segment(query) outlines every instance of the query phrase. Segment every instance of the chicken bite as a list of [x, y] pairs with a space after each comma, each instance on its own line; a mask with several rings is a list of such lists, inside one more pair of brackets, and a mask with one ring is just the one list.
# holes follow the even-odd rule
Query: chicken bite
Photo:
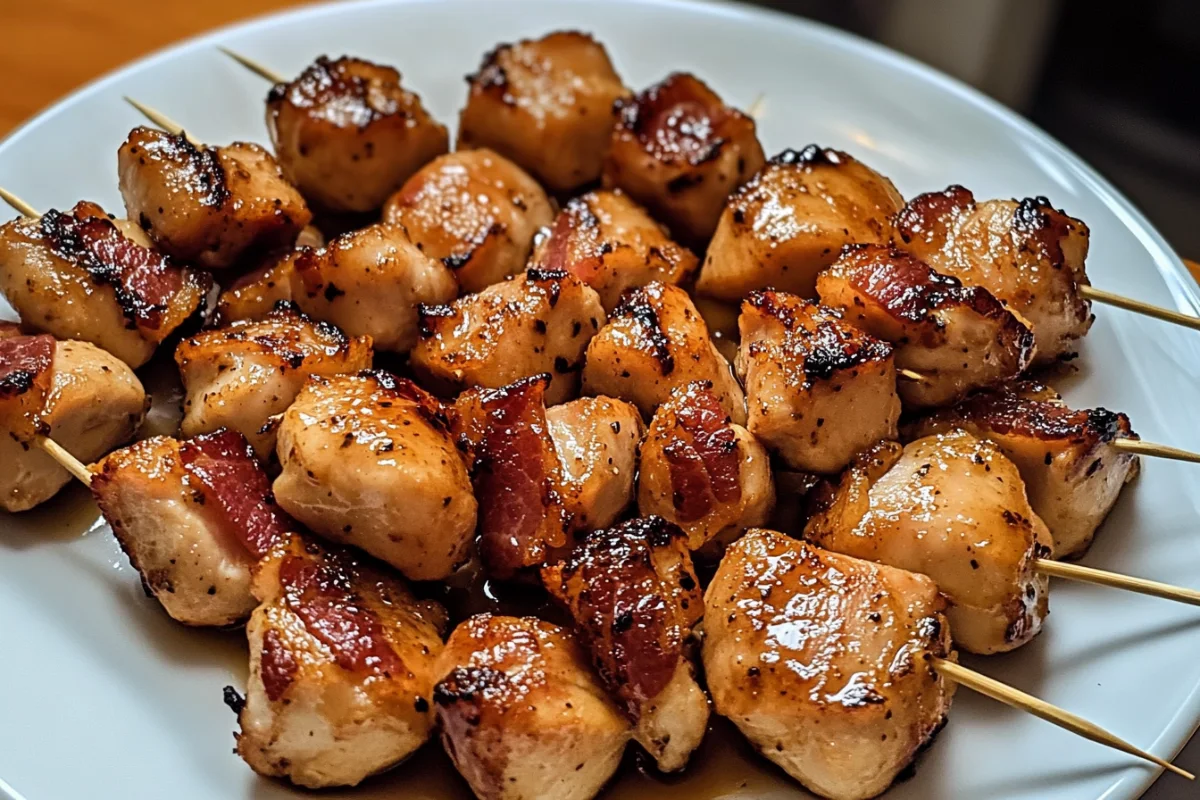
[[584, 651], [570, 632], [535, 618], [483, 615], [468, 618], [453, 631], [439, 660], [433, 700], [446, 751], [477, 797], [483, 800], [527, 800], [531, 798], [591, 800], [615, 773], [631, 733], [629, 724], [598, 683]]
[[753, 289], [774, 289], [813, 298], [817, 274], [837, 259], [844, 245], [853, 243], [870, 244], [887, 243], [892, 233], [891, 217], [901, 209], [904, 201], [889, 179], [844, 152], [812, 145], [800, 151], [784, 150], [729, 198], [713, 236], [696, 285], [698, 293], [728, 301], [739, 301]]
[[298, 191], [284, 179], [277, 161], [259, 145], [237, 142], [225, 147], [196, 147], [183, 134], [175, 135], [145, 127], [134, 128], [118, 152], [119, 185], [129, 219], [140, 224], [166, 254], [211, 269], [229, 268], [246, 256], [291, 244], [313, 217]]
[[487, 148], [464, 150], [438, 157], [416, 173], [387, 201], [383, 213], [384, 222], [402, 225], [426, 255], [439, 260], [454, 273], [463, 293], [478, 292], [524, 270], [534, 246], [535, 234], [553, 221], [553, 208], [544, 190], [520, 167]]
[[449, 395], [470, 387], [498, 388], [525, 377], [546, 373], [552, 375], [546, 398], [547, 405], [555, 405], [578, 395], [579, 373], [585, 350], [605, 316], [597, 292], [567, 272], [532, 269], [521, 275], [445, 306], [423, 305], [420, 309], [420, 340], [411, 352], [411, 365], [420, 379], [438, 393]]
[[449, 148], [447, 128], [429, 116], [417, 95], [402, 88], [400, 74], [393, 68], [346, 56], [333, 60], [321, 55], [293, 81], [274, 86], [267, 98], [266, 122], [276, 157], [284, 175], [310, 203], [329, 212], [366, 212], [376, 209], [416, 171]]
[[882, 439], [895, 439], [901, 407], [897, 393], [894, 357], [891, 346], [847, 324], [837, 312], [791, 294], [773, 291], [753, 292], [743, 304], [739, 325], [741, 341], [737, 366], [746, 388], [749, 431], [795, 470], [820, 473], [838, 472], [855, 454]]
[[775, 505], [775, 491], [767, 450], [743, 426], [733, 423], [706, 382], [695, 382], [674, 391], [670, 399], [656, 411], [640, 451], [638, 474], [638, 507], [642, 515], [658, 515], [681, 527], [686, 533], [689, 550], [703, 550], [705, 555], [716, 555], [747, 528], [765, 525]]
[[372, 352], [370, 337], [349, 338], [331, 323], [316, 323], [287, 303], [281, 303], [262, 321], [239, 321], [223, 328], [206, 330], [181, 342], [174, 354], [186, 394], [181, 431], [186, 437], [223, 428], [239, 431], [249, 441], [259, 458], [265, 459], [274, 449], [274, 432], [267, 421], [286, 410], [311, 375], [328, 376], [358, 372], [371, 368]]
[[1039, 632], [1048, 610], [1048, 578], [1036, 571], [1036, 561], [1051, 554], [1051, 538], [1045, 525], [1030, 507], [1018, 471], [995, 445], [959, 429], [917, 440], [904, 447], [887, 441], [859, 455], [837, 482], [819, 487], [814, 504], [817, 511], [804, 528], [804, 537], [818, 546], [840, 553], [922, 573], [933, 579], [947, 600], [956, 644], [970, 652], [984, 654], [1008, 651], [1027, 643]]
[[923, 576], [818, 549], [770, 530], [751, 531], [729, 548], [706, 593], [703, 664], [716, 711], [731, 720], [759, 752], [817, 795], [834, 800], [866, 800], [882, 793], [931, 741], [945, 722], [955, 687], [926, 662], [931, 658], [951, 658], [950, 633], [936, 585]]
[[485, 56], [478, 72], [468, 78], [470, 88], [467, 102], [460, 115], [457, 150], [489, 147], [527, 170], [552, 192], [565, 194], [598, 178], [614, 117], [613, 102], [627, 93], [603, 46], [587, 34], [573, 31], [557, 31], [538, 39], [499, 46]]
[[366, 556], [344, 549], [321, 546], [297, 535], [275, 546], [255, 569], [253, 592], [260, 602], [247, 626], [250, 656], [250, 675], [244, 701], [227, 688], [226, 699], [238, 714], [237, 752], [258, 774], [283, 778], [307, 788], [352, 786], [408, 757], [430, 737], [434, 721], [430, 703], [447, 615], [435, 601], [417, 601], [402, 580]]
[[241, 275], [223, 289], [218, 298], [214, 320], [215, 324], [224, 325], [240, 320], [257, 320], [266, 317], [280, 301], [293, 301], [295, 289], [295, 263], [300, 254], [309, 249], [318, 250], [325, 246], [326, 240], [317, 228], [311, 225], [303, 229], [294, 246], [271, 252], [261, 260], [257, 267]]
[[532, 264], [544, 269], [566, 270], [597, 290], [606, 312], [612, 312], [626, 289], [643, 286], [654, 281], [674, 285], [686, 282], [699, 264], [694, 254], [669, 239], [664, 227], [655, 222], [645, 211], [620, 191], [596, 191], [570, 200], [554, 221], [549, 233], [539, 244], [533, 255]]
[[745, 396], [728, 363], [714, 345], [704, 320], [683, 288], [653, 282], [645, 286], [627, 291], [605, 325], [588, 345], [583, 374], [583, 390], [585, 394], [617, 397], [634, 403], [647, 419], [677, 388], [698, 380], [709, 382], [722, 407], [739, 425], [745, 421]]
[[1037, 348], [1036, 363], [1047, 363], [1074, 355], [1077, 340], [1085, 336], [1093, 321], [1090, 302], [1080, 294], [1080, 286], [1090, 285], [1084, 268], [1090, 234], [1086, 224], [1052, 207], [1045, 197], [977, 202], [970, 191], [960, 186], [952, 186], [943, 191], [924, 194], [913, 199], [896, 218], [894, 240], [897, 245], [941, 273], [953, 276], [969, 286], [982, 286], [1029, 323]]
[[353, 376], [311, 377], [282, 418], [278, 433], [277, 454], [283, 470], [272, 486], [279, 505], [314, 532], [332, 541], [356, 546], [391, 565], [412, 580], [444, 580], [466, 559], [476, 525], [476, 503], [465, 466], [448, 431], [445, 408], [411, 381], [378, 370]]
[[588, 530], [603, 528], [613, 524], [633, 501], [635, 476], [637, 472], [638, 448], [643, 433], [643, 423], [637, 408], [626, 402], [606, 397], [588, 397], [561, 404], [546, 410], [546, 426], [558, 458], [560, 471], [560, 493], [573, 529]]
[[686, 73], [675, 73], [632, 98], [617, 102], [618, 119], [604, 163], [603, 187], [621, 189], [667, 226], [674, 238], [697, 250], [705, 246], [715, 229], [729, 194], [764, 166], [764, 154], [752, 118], [731, 107], [697, 77]]
[[933, 407], [949, 405], [975, 390], [999, 385], [1021, 375], [1034, 358], [1034, 337], [1028, 326], [981, 286], [964, 286], [957, 278], [938, 274], [921, 261], [890, 245], [848, 245], [837, 262], [817, 276], [817, 289], [822, 305], [842, 310], [844, 320], [895, 347], [895, 366], [918, 373], [924, 380], [902, 380], [897, 389], [906, 407]]

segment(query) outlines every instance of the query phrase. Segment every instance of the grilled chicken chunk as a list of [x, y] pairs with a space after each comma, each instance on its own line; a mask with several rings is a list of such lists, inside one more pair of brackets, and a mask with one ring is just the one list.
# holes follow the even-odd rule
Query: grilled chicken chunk
[[447, 754], [480, 800], [530, 800], [540, 798], [559, 800], [591, 800], [616, 771], [630, 734], [629, 723], [599, 685], [582, 648], [568, 631], [532, 617], [484, 616], [471, 617], [456, 628], [439, 659], [433, 700]]
[[846, 323], [837, 312], [785, 292], [753, 292], [743, 304], [739, 323], [741, 342], [737, 367], [746, 388], [749, 431], [796, 470], [830, 474], [843, 468], [856, 453], [882, 439], [896, 439], [900, 407], [892, 347]]
[[401, 226], [378, 224], [337, 236], [320, 251], [303, 250], [294, 261], [293, 298], [302, 311], [314, 318], [334, 324], [351, 336], [370, 336], [377, 350], [406, 353], [416, 344], [418, 337], [418, 307], [424, 303], [447, 303], [457, 296], [458, 288], [452, 273], [444, 264], [426, 255]]
[[730, 197], [722, 213], [697, 282], [697, 292], [718, 299], [737, 302], [752, 290], [771, 288], [813, 298], [817, 274], [837, 259], [844, 245], [852, 243], [876, 244], [888, 242], [892, 231], [891, 217], [903, 207], [903, 199], [887, 178], [843, 152], [811, 145], [800, 151], [784, 150]]
[[226, 626], [244, 621], [257, 604], [251, 592], [252, 565], [294, 529], [294, 523], [274, 503], [269, 480], [243, 437], [234, 431], [221, 431], [184, 440], [156, 436], [112, 453], [92, 467], [91, 492], [134, 568], [138, 571], [147, 594], [156, 597], [173, 620], [195, 626]]
[[238, 321], [224, 328], [207, 330], [182, 341], [174, 354], [186, 393], [181, 431], [186, 436], [227, 428], [241, 432], [250, 443], [259, 458], [266, 459], [274, 449], [274, 433], [267, 420], [287, 409], [311, 375], [328, 376], [358, 372], [371, 368], [372, 352], [370, 337], [348, 337], [330, 323], [316, 323], [287, 303], [282, 303], [262, 321]]
[[731, 720], [760, 752], [817, 795], [834, 800], [865, 800], [882, 793], [930, 741], [945, 722], [955, 687], [926, 663], [930, 657], [951, 658], [950, 633], [935, 584], [923, 576], [822, 550], [771, 531], [753, 530], [728, 550], [705, 596], [704, 668], [716, 711]]
[[637, 472], [638, 447], [643, 431], [643, 423], [638, 409], [627, 402], [606, 397], [587, 397], [546, 409], [546, 427], [554, 445], [560, 467], [560, 493], [573, 528], [584, 530], [603, 528], [613, 524], [633, 501], [635, 476]]
[[542, 569], [546, 589], [567, 609], [604, 685], [634, 725], [633, 738], [655, 758], [660, 771], [680, 771], [705, 734], [709, 713], [708, 698], [694, 680], [692, 664], [684, 652], [685, 642], [704, 612], [703, 600], [683, 531], [660, 517], [630, 520], [611, 529], [594, 531], [586, 537], [564, 562]]
[[644, 515], [660, 515], [685, 530], [689, 549], [716, 555], [745, 529], [766, 524], [775, 503], [775, 491], [767, 451], [742, 425], [734, 424], [707, 383], [695, 382], [674, 391], [670, 399], [657, 409], [640, 450], [638, 497], [639, 512]]
[[71, 475], [33, 441], [35, 436], [45, 435], [86, 464], [131, 439], [143, 420], [148, 400], [139, 379], [125, 363], [93, 345], [78, 341], [57, 341], [47, 334], [21, 336], [14, 325], [0, 322], [0, 465], [0, 507], [9, 512], [26, 511], [50, 499], [71, 480]]
[[291, 244], [313, 216], [298, 191], [284, 179], [277, 161], [259, 145], [237, 142], [225, 147], [195, 147], [182, 135], [174, 135], [142, 126], [132, 130], [118, 152], [119, 185], [129, 219], [141, 225], [160, 248], [169, 255], [213, 270], [231, 267], [246, 255]]
[[231, 704], [238, 712], [237, 751], [258, 774], [283, 778], [309, 788], [351, 786], [404, 760], [429, 738], [434, 722], [430, 701], [447, 618], [444, 608], [431, 601], [417, 601], [402, 580], [372, 560], [348, 550], [323, 547], [295, 536], [275, 547], [255, 570], [253, 590], [260, 602], [247, 627], [250, 655], [250, 676], [244, 703], [230, 693]]
[[714, 393], [727, 413], [740, 425], [745, 421], [745, 397], [728, 363], [712, 343], [706, 324], [685, 290], [655, 282], [627, 292], [604, 326], [588, 345], [583, 375], [584, 394], [615, 396], [633, 403], [649, 418], [658, 406], [668, 400], [673, 390], [697, 380], [710, 382]]
[[1085, 224], [1052, 207], [1045, 197], [977, 202], [970, 191], [958, 185], [941, 192], [926, 193], [913, 199], [896, 218], [894, 237], [897, 245], [944, 274], [954, 276], [969, 286], [982, 286], [1027, 321], [1036, 339], [1038, 363], [1047, 363], [1074, 353], [1076, 341], [1087, 333], [1093, 320], [1090, 303], [1079, 294], [1079, 286], [1089, 284], [1085, 269], [1089, 232]]
[[876, 337], [894, 344], [896, 367], [917, 372], [926, 380], [902, 380], [897, 388], [905, 406], [930, 407], [950, 405], [972, 391], [998, 385], [1018, 377], [1030, 364], [1034, 355], [1034, 337], [1028, 326], [981, 286], [965, 286], [956, 278], [936, 273], [923, 262], [889, 245], [857, 245], [847, 247], [838, 261], [817, 276], [817, 291], [823, 305], [842, 310], [844, 320]]
[[312, 377], [285, 413], [278, 432], [277, 453], [283, 470], [272, 487], [280, 505], [314, 532], [334, 541], [356, 546], [395, 567], [411, 580], [443, 580], [466, 560], [476, 522], [477, 507], [466, 468], [447, 429], [445, 408], [412, 382], [380, 371], [350, 376]]
[[56, 337], [93, 343], [135, 368], [147, 362], [159, 344], [201, 309], [212, 278], [205, 273], [185, 268], [153, 249], [142, 230], [126, 221], [112, 219], [97, 205], [83, 200], [67, 213], [51, 210], [38, 219], [17, 219], [0, 226], [0, 290], [27, 327]]
[[587, 34], [561, 30], [538, 39], [500, 46], [485, 56], [478, 72], [467, 78], [471, 89], [460, 117], [457, 150], [488, 147], [519, 164], [552, 192], [565, 194], [600, 177], [602, 160], [614, 120], [613, 102], [627, 93], [603, 46]]
[[274, 86], [267, 99], [266, 121], [273, 148], [284, 176], [313, 205], [332, 212], [366, 212], [376, 209], [418, 169], [448, 150], [448, 129], [428, 115], [417, 95], [402, 88], [400, 74], [393, 68], [346, 56], [334, 60], [321, 56], [292, 82]]
[[626, 289], [643, 286], [653, 281], [674, 285], [686, 282], [699, 264], [694, 254], [670, 240], [664, 228], [656, 222], [639, 206], [620, 191], [596, 191], [570, 200], [556, 218], [548, 236], [541, 241], [534, 254], [532, 263], [540, 268], [569, 271], [597, 291], [606, 311], [612, 312]]
[[417, 172], [385, 203], [384, 222], [402, 225], [426, 255], [442, 261], [454, 274], [463, 292], [478, 292], [524, 270], [534, 246], [535, 234], [553, 221], [553, 207], [543, 188], [517, 165], [487, 148], [463, 150], [439, 157]]
[[1046, 524], [1052, 537], [1055, 558], [1074, 558], [1082, 555], [1089, 547], [1097, 529], [1113, 507], [1123, 486], [1137, 476], [1140, 462], [1135, 455], [1117, 450], [1111, 443], [1116, 439], [1137, 438], [1126, 415], [1102, 409], [1073, 410], [1065, 405], [1059, 394], [1043, 386], [1025, 382], [1005, 389], [974, 395], [953, 408], [942, 410], [913, 424], [905, 433], [916, 438], [960, 428], [994, 442], [1019, 470], [1033, 510]]
[[971, 652], [985, 654], [1012, 650], [1035, 637], [1048, 611], [1048, 579], [1036, 571], [1036, 560], [1051, 554], [1051, 537], [1043, 522], [1030, 507], [1017, 469], [995, 445], [959, 429], [916, 440], [903, 448], [895, 442], [884, 442], [857, 457], [836, 483], [819, 487], [816, 504], [819, 509], [804, 529], [805, 538], [826, 549], [929, 575], [946, 598], [956, 644]]
[[498, 388], [524, 377], [547, 373], [553, 375], [545, 400], [552, 406], [578, 395], [579, 373], [584, 352], [605, 316], [597, 292], [567, 272], [532, 270], [473, 295], [464, 296], [448, 306], [423, 305], [420, 309], [420, 340], [410, 355], [414, 371], [434, 390], [448, 395], [474, 386]]
[[617, 102], [618, 123], [612, 130], [610, 147], [604, 161], [603, 178], [604, 188], [619, 188], [648, 209], [653, 216], [666, 224], [674, 237], [688, 246], [702, 248], [712, 235], [729, 194], [763, 167], [764, 155], [753, 119], [728, 105], [704, 83], [691, 74], [675, 73], [636, 96]]
[[280, 301], [293, 301], [295, 289], [295, 261], [307, 249], [319, 250], [325, 246], [327, 240], [315, 226], [310, 225], [301, 231], [294, 247], [284, 248], [270, 253], [262, 259], [257, 267], [240, 276], [227, 286], [218, 297], [215, 320], [218, 324], [225, 325], [238, 320], [257, 320], [266, 317]]

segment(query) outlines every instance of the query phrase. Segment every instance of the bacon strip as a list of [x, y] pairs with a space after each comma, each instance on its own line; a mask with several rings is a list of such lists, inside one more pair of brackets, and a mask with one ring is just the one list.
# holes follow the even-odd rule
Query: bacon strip
[[45, 334], [32, 336], [12, 335], [12, 330], [6, 326], [0, 333], [0, 427], [21, 441], [29, 441], [40, 432], [42, 425], [40, 417], [50, 385], [55, 341], [52, 336]]
[[737, 436], [730, 424], [730, 419], [715, 395], [703, 385], [692, 384], [674, 412], [676, 425], [684, 435], [667, 445], [663, 451], [669, 466], [674, 506], [679, 513], [679, 519], [685, 522], [695, 521], [710, 512], [715, 503], [733, 503], [741, 500], [740, 460], [737, 450]]

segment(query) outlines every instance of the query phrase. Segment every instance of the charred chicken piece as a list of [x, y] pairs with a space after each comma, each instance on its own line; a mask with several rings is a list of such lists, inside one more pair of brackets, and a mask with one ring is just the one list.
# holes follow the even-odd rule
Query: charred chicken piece
[[891, 217], [903, 207], [903, 199], [887, 178], [843, 152], [811, 145], [800, 151], [784, 150], [729, 198], [713, 236], [697, 284], [697, 292], [718, 299], [737, 302], [752, 290], [771, 288], [813, 298], [817, 274], [837, 259], [844, 245], [854, 243], [875, 244], [888, 242], [892, 232]]
[[295, 528], [295, 523], [274, 504], [269, 480], [242, 435], [232, 431], [220, 431], [184, 440], [162, 437], [151, 438], [114, 452], [92, 467], [91, 487], [97, 503], [146, 589], [178, 623], [195, 626], [227, 626], [245, 621], [257, 603], [251, 593], [252, 565]]
[[894, 344], [896, 367], [917, 372], [926, 380], [903, 380], [897, 388], [904, 405], [918, 408], [950, 405], [975, 390], [996, 386], [1016, 378], [1030, 365], [1034, 355], [1034, 337], [1028, 326], [981, 286], [964, 286], [957, 278], [938, 274], [924, 263], [890, 245], [857, 245], [847, 247], [838, 261], [817, 276], [817, 290], [823, 305], [841, 310], [846, 321], [876, 337]]
[[521, 378], [547, 373], [552, 376], [545, 401], [551, 406], [577, 396], [581, 363], [589, 342], [604, 319], [604, 310], [595, 291], [567, 272], [532, 270], [474, 295], [467, 295], [448, 305], [423, 305], [420, 309], [420, 340], [410, 355], [413, 369], [426, 385], [446, 396], [470, 387], [499, 388]]
[[567, 609], [604, 685], [634, 725], [633, 738], [655, 758], [660, 771], [680, 771], [705, 734], [709, 713], [707, 696], [694, 679], [692, 664], [684, 652], [686, 640], [703, 614], [703, 600], [683, 531], [660, 517], [631, 520], [609, 529], [594, 531], [585, 538], [564, 562], [542, 569], [546, 589]]
[[383, 372], [363, 372], [357, 376], [311, 377], [284, 415], [278, 431], [277, 454], [283, 471], [274, 482], [274, 494], [281, 507], [316, 533], [328, 539], [358, 547], [388, 563], [413, 580], [445, 579], [466, 559], [475, 527], [477, 509], [467, 470], [448, 431], [444, 407], [414, 383]]
[[765, 162], [753, 119], [728, 105], [704, 83], [689, 73], [676, 73], [634, 97], [617, 102], [618, 119], [604, 163], [603, 178], [604, 188], [619, 188], [665, 223], [674, 237], [690, 247], [703, 248], [713, 234], [729, 194], [758, 171]]
[[656, 411], [640, 450], [638, 504], [642, 515], [660, 515], [685, 530], [689, 550], [704, 550], [706, 555], [719, 555], [723, 547], [747, 529], [767, 523], [776, 500], [767, 450], [743, 427], [732, 422], [707, 383], [696, 382], [680, 388]]
[[654, 282], [627, 292], [604, 326], [588, 346], [583, 374], [583, 390], [585, 394], [617, 397], [634, 403], [647, 419], [678, 388], [697, 380], [709, 382], [722, 407], [738, 425], [745, 421], [745, 397], [728, 363], [714, 345], [705, 322], [688, 295], [682, 288]]
[[309, 249], [318, 250], [325, 246], [326, 240], [318, 229], [311, 225], [302, 231], [294, 247], [281, 249], [265, 256], [257, 267], [238, 277], [220, 293], [217, 304], [215, 320], [218, 324], [225, 325], [238, 320], [256, 320], [265, 318], [280, 301], [292, 301], [295, 293], [295, 267], [297, 258]]
[[694, 254], [669, 239], [665, 230], [640, 207], [620, 191], [596, 191], [570, 200], [556, 218], [548, 236], [541, 241], [534, 254], [532, 263], [540, 268], [569, 271], [597, 291], [606, 311], [612, 312], [626, 289], [643, 286], [654, 281], [674, 285], [686, 282], [699, 264]]
[[1084, 223], [1054, 208], [1045, 197], [977, 202], [970, 191], [960, 186], [952, 186], [942, 192], [927, 193], [914, 198], [896, 218], [894, 239], [897, 245], [941, 273], [956, 277], [968, 286], [983, 286], [1027, 322], [1036, 339], [1038, 363], [1047, 363], [1074, 354], [1077, 341], [1087, 333], [1093, 321], [1090, 303], [1079, 294], [1080, 285], [1090, 285], [1084, 268], [1090, 232]]
[[753, 292], [743, 304], [739, 324], [741, 339], [738, 364], [748, 398], [748, 429], [795, 470], [830, 474], [844, 468], [855, 454], [882, 439], [896, 439], [900, 409], [892, 347], [846, 323], [838, 312], [793, 295], [773, 291]]
[[524, 270], [534, 246], [535, 234], [553, 221], [553, 208], [544, 190], [520, 166], [485, 148], [476, 150], [464, 150], [439, 157], [414, 174], [387, 202], [384, 208], [384, 222], [402, 225], [426, 255], [438, 260], [452, 270], [463, 292], [478, 292]]
[[208, 274], [182, 267], [154, 249], [140, 228], [125, 221], [110, 218], [98, 205], [83, 200], [67, 213], [51, 210], [38, 219], [17, 219], [0, 226], [0, 290], [28, 328], [50, 334], [59, 339], [93, 343], [135, 368], [147, 362], [159, 344], [200, 311], [212, 280]]
[[196, 147], [184, 137], [141, 126], [133, 129], [118, 152], [119, 185], [129, 219], [141, 225], [159, 247], [170, 256], [211, 269], [230, 268], [245, 256], [292, 244], [312, 216], [300, 194], [284, 177], [277, 162], [266, 150], [255, 144], [237, 142], [225, 147]]
[[1017, 468], [993, 444], [959, 429], [916, 440], [903, 448], [895, 442], [884, 442], [857, 457], [837, 482], [818, 488], [817, 513], [809, 520], [803, 535], [813, 543], [833, 551], [928, 575], [947, 599], [956, 643], [970, 652], [985, 654], [1011, 650], [1031, 640], [1040, 630], [1048, 609], [1048, 579], [1036, 571], [1036, 560], [1051, 554], [1051, 537], [1043, 522], [1030, 507]]
[[1139, 473], [1139, 457], [1111, 446], [1115, 439], [1137, 438], [1126, 415], [1101, 408], [1081, 410], [1069, 409], [1055, 391], [1034, 383], [1022, 382], [1004, 389], [973, 395], [953, 408], [942, 410], [911, 425], [905, 433], [917, 438], [961, 428], [995, 443], [1020, 471], [1033, 510], [1046, 524], [1053, 538], [1055, 558], [1074, 558], [1085, 554], [1098, 528], [1113, 507], [1123, 487]]
[[629, 723], [599, 685], [583, 649], [569, 631], [534, 618], [484, 615], [472, 617], [455, 628], [439, 660], [433, 700], [446, 751], [477, 797], [487, 800], [526, 800], [530, 798], [553, 798], [557, 800], [589, 800], [597, 795], [616, 770], [631, 732]]
[[322, 55], [292, 82], [274, 86], [267, 99], [266, 121], [273, 148], [284, 175], [312, 205], [331, 212], [367, 212], [379, 208], [415, 171], [448, 150], [448, 129], [428, 115], [418, 96], [402, 87], [400, 74], [393, 68], [346, 56], [334, 60]]
[[944, 725], [955, 687], [927, 663], [928, 658], [952, 658], [950, 633], [936, 585], [924, 576], [825, 551], [772, 531], [755, 530], [730, 547], [705, 595], [706, 613], [703, 661], [716, 712], [731, 720], [760, 752], [817, 795], [835, 800], [865, 800], [884, 792]]
[[602, 45], [587, 34], [561, 30], [537, 39], [502, 45], [485, 56], [478, 72], [468, 78], [470, 88], [467, 103], [460, 115], [457, 150], [488, 147], [517, 163], [552, 192], [566, 194], [599, 178], [603, 157], [614, 120], [613, 103], [628, 93]]
[[274, 449], [274, 432], [268, 421], [288, 408], [311, 375], [329, 376], [357, 372], [371, 368], [372, 352], [370, 337], [350, 338], [330, 323], [317, 323], [283, 302], [262, 321], [239, 321], [223, 328], [207, 330], [181, 342], [174, 355], [186, 393], [181, 431], [186, 437], [223, 428], [239, 431], [249, 441], [259, 458], [266, 459]]

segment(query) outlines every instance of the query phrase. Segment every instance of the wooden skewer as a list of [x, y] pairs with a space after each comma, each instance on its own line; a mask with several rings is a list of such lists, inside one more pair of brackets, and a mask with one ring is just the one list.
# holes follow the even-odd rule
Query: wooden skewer
[[183, 135], [188, 142], [197, 148], [203, 145], [188, 134], [181, 125], [162, 113], [151, 107], [139, 102], [128, 96], [124, 96], [124, 100], [136, 109], [152, 122], [165, 131], [173, 135]]
[[749, 106], [746, 111], [746, 115], [757, 121], [761, 120], [764, 114], [766, 103], [765, 93], [760, 93]]
[[1042, 574], [1125, 590], [1158, 597], [1192, 605], [1200, 606], [1200, 591], [1171, 585], [1151, 580], [1114, 573], [1077, 564], [1044, 559], [1038, 559], [1035, 563], [1035, 569]]
[[51, 439], [39, 435], [35, 440], [39, 446], [73, 476], [85, 485], [90, 487], [92, 475], [88, 467], [57, 443]]
[[1086, 299], [1116, 307], [1194, 329], [1200, 330], [1200, 318], [1160, 307], [1098, 289], [1089, 285], [1080, 285], [1079, 290], [1081, 295]]
[[290, 81], [286, 77], [280, 74], [260, 63], [236, 52], [224, 47], [218, 46], [219, 50], [252, 72], [274, 84], [288, 83]]
[[1190, 780], [1196, 780], [1193, 774], [1131, 744], [1089, 721], [1045, 701], [946, 659], [933, 658], [933, 667], [948, 679], [993, 699], [1015, 708], [1026, 711], [1040, 718], [1090, 740], [1146, 760]]
[[1200, 463], [1200, 453], [1193, 452], [1169, 446], [1135, 439], [1118, 438], [1109, 443], [1116, 449], [1140, 455], [1183, 461], [1194, 463]]
[[29, 218], [36, 219], [41, 216], [34, 207], [15, 195], [0, 187], [0, 198], [7, 204], [19, 213]]
[[926, 376], [918, 372], [909, 369], [899, 368], [897, 372], [898, 377], [907, 380], [926, 384], [931, 383], [931, 380]]

